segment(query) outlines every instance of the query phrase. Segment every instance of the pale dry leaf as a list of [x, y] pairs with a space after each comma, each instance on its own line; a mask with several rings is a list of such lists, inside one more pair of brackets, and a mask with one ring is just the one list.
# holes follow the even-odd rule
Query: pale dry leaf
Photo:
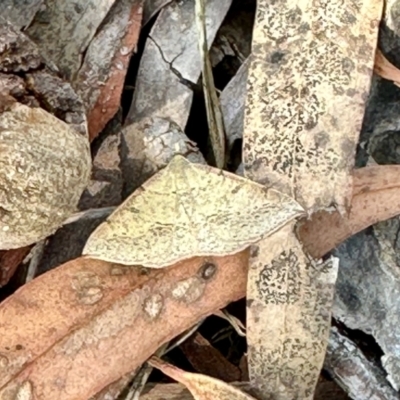
[[249, 71], [248, 90], [251, 95], [247, 97], [243, 158], [246, 176], [290, 195], [308, 210], [313, 211], [335, 204], [343, 210], [350, 202], [352, 185], [350, 173], [354, 165], [355, 150], [369, 91], [383, 0], [323, 0], [295, 2], [271, 2], [267, 0], [259, 0], [253, 39], [252, 63]]
[[201, 374], [186, 372], [174, 366], [163, 361], [157, 357], [153, 356], [148, 361], [148, 363], [170, 377], [185, 385], [196, 400], [256, 400], [256, 399], [237, 388], [220, 380]]
[[[382, 0], [369, 1], [363, 0], [328, 1], [324, 0], [295, 2], [260, 0], [257, 5], [257, 12], [252, 44], [253, 49], [248, 78], [243, 155], [245, 176], [294, 197], [310, 213], [336, 205], [343, 216], [348, 210], [352, 193], [351, 171], [369, 89], [382, 6]], [[277, 400], [312, 399], [327, 345], [334, 285], [337, 269], [335, 263], [321, 265], [306, 254], [293, 231], [296, 224], [292, 223], [269, 238], [261, 240], [250, 263], [248, 286], [248, 316], [249, 374], [251, 382], [260, 390], [260, 399], [271, 395]]]
[[80, 197], [89, 180], [91, 168], [90, 146], [87, 138], [71, 128], [65, 123], [40, 108], [32, 108], [15, 102], [8, 110], [0, 114], [0, 249], [8, 249], [26, 246], [41, 240], [54, 232], [75, 211]]
[[296, 201], [287, 196], [241, 177], [207, 166], [191, 163], [181, 156], [175, 156], [165, 169], [161, 170], [136, 191], [102, 224], [93, 232], [86, 244], [82, 254], [90, 257], [118, 263], [156, 268], [164, 267], [178, 261], [198, 255], [224, 255], [233, 254], [277, 230], [293, 219], [305, 213]]
[[247, 291], [247, 329], [249, 374], [250, 380], [258, 390], [260, 400], [272, 399], [277, 400], [312, 399], [319, 375], [323, 364], [331, 320], [331, 308], [338, 268], [338, 259], [329, 259], [325, 262], [314, 261], [303, 252], [302, 246], [293, 232], [293, 222], [273, 235], [259, 242], [252, 250], [253, 257], [250, 261]]

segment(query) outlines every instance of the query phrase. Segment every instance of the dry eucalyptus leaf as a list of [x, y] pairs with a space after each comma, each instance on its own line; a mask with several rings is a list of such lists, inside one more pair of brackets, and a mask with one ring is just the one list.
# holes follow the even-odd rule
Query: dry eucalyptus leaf
[[241, 177], [207, 166], [191, 163], [181, 156], [175, 156], [165, 169], [160, 171], [137, 190], [101, 225], [91, 235], [83, 251], [84, 255], [106, 261], [156, 268], [161, 268], [178, 261], [198, 255], [224, 255], [233, 254], [277, 230], [291, 220], [304, 214], [303, 210], [296, 201], [287, 196]]
[[202, 374], [186, 372], [174, 366], [163, 361], [157, 357], [153, 356], [148, 361], [150, 365], [160, 370], [165, 374], [170, 377], [185, 385], [196, 400], [254, 400], [256, 399], [237, 388], [220, 380]]
[[89, 134], [91, 141], [95, 138], [117, 112], [120, 106], [121, 95], [129, 62], [136, 46], [141, 27], [142, 8], [143, 0], [118, 0], [110, 10], [106, 18], [100, 26], [85, 52], [83, 61], [73, 81], [73, 86], [83, 99], [87, 111]]
[[331, 258], [324, 262], [314, 261], [304, 253], [301, 245], [293, 231], [294, 221], [273, 235], [257, 243], [252, 250], [247, 288], [247, 330], [249, 371], [250, 381], [258, 390], [260, 400], [272, 399], [277, 400], [312, 399], [317, 381], [323, 364], [329, 332], [333, 297], [338, 268], [338, 259]]
[[379, 0], [336, 1], [318, 0], [311, 5], [309, 1], [297, 2], [288, 1], [278, 2], [259, 0], [253, 39], [252, 65], [249, 70], [247, 108], [245, 125], [248, 133], [244, 137], [244, 165], [247, 177], [266, 184], [288, 194], [293, 193], [293, 197], [308, 210], [313, 211], [327, 207], [334, 203], [343, 209], [349, 204], [352, 186], [349, 174], [354, 165], [355, 151], [369, 90], [383, 1]]
[[[140, 400], [193, 400], [193, 397], [187, 389], [182, 384], [176, 383], [148, 383], [146, 386], [145, 392], [141, 395]], [[321, 379], [316, 392], [315, 400], [351, 400], [334, 382]], [[250, 394], [254, 395], [252, 385], [248, 382], [243, 381], [232, 383], [233, 385]], [[108, 399], [100, 399], [103, 400], [110, 400]]]
[[212, 313], [244, 295], [249, 251], [245, 251], [238, 254], [222, 257], [193, 258], [162, 270], [151, 270], [144, 273], [143, 269], [126, 267], [97, 260], [78, 258], [42, 275], [26, 284], [0, 304], [0, 400], [17, 400], [16, 393], [27, 385], [32, 386], [31, 400], [86, 400], [108, 385], [140, 366], [163, 344], [168, 342]]
[[[310, 213], [336, 205], [343, 215], [350, 204], [352, 192], [351, 171], [369, 89], [383, 1], [352, 0], [336, 1], [317, 0], [311, 4], [307, 1], [299, 2], [258, 0], [252, 44], [253, 50], [248, 77], [243, 154], [245, 176], [294, 197]], [[272, 396], [276, 400], [312, 399], [326, 349], [337, 264], [321, 264], [303, 252], [303, 246], [293, 232], [296, 224], [292, 223], [269, 238], [260, 241], [250, 263], [248, 283], [248, 321], [249, 371], [250, 381], [260, 390], [261, 398]]]
[[90, 149], [87, 138], [72, 129], [65, 123], [40, 108], [31, 108], [19, 103], [15, 103], [0, 115], [0, 249], [8, 249], [26, 246], [42, 239], [53, 233], [76, 208], [80, 197], [89, 180], [91, 165]]

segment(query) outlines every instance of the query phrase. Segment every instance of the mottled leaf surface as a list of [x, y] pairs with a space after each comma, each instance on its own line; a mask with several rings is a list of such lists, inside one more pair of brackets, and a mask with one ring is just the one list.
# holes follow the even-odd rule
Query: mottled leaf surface
[[382, 0], [367, 1], [363, 0], [312, 0], [273, 2], [261, 0], [258, 4], [253, 40], [252, 64], [249, 71], [247, 104], [246, 117], [247, 121], [244, 142], [244, 163], [247, 176], [293, 196], [307, 209], [315, 210], [326, 207], [333, 203], [343, 207], [347, 205], [351, 194], [350, 172], [354, 164], [355, 148], [360, 130], [373, 67], [378, 28], [382, 6]]
[[[351, 170], [354, 164], [354, 156], [371, 79], [378, 28], [382, 5], [382, 1], [348, 0], [308, 0], [275, 2], [260, 0], [258, 4], [252, 45], [253, 49], [249, 72], [246, 105], [243, 160], [245, 176], [294, 197], [310, 213], [335, 205], [343, 215], [350, 203], [352, 192]], [[253, 252], [248, 281], [248, 335], [250, 380], [258, 387], [263, 399], [270, 394], [276, 399], [312, 399], [326, 349], [334, 284], [337, 272], [337, 263], [332, 260], [325, 264], [313, 260], [303, 249], [294, 232], [295, 224], [293, 223], [261, 242]]]
[[226, 255], [236, 253], [277, 230], [296, 217], [301, 216], [304, 212], [297, 202], [287, 196], [241, 177], [207, 166], [191, 163], [181, 156], [175, 156], [169, 164], [130, 196], [110, 217], [93, 232], [85, 246], [83, 254], [98, 259], [125, 264], [136, 264], [148, 267], [159, 268], [196, 255]]
[[248, 303], [247, 312], [247, 326], [248, 356], [250, 380], [258, 390], [260, 399], [286, 400], [291, 399], [313, 399], [315, 387], [323, 363], [330, 325], [331, 307], [338, 267], [338, 259], [333, 258], [324, 263], [315, 261], [305, 254], [300, 243], [293, 232], [293, 222], [269, 237], [263, 240], [253, 247], [253, 256], [250, 261], [247, 294]]

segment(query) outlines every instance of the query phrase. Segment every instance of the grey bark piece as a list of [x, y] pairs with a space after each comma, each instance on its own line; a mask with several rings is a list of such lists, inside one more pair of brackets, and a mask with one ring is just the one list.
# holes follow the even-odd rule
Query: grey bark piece
[[400, 52], [399, 54], [400, 46], [399, 42], [400, 34], [400, 0], [385, 0], [385, 6], [382, 21], [379, 42], [380, 47], [385, 55], [388, 56], [389, 60], [397, 66], [400, 66]]
[[360, 138], [360, 145], [369, 156], [365, 156], [361, 161], [362, 156], [358, 155], [358, 166], [364, 165], [371, 158], [379, 164], [396, 164], [400, 163], [400, 157], [397, 148], [399, 142], [400, 120], [400, 89], [390, 82], [375, 76], [374, 78], [370, 96], [365, 114], [363, 125], [363, 129]]
[[[80, 67], [82, 55], [105, 17], [116, 0], [77, 0], [73, 2], [62, 0], [44, 0], [43, 5], [40, 10], [36, 15], [31, 25], [26, 32], [40, 47], [44, 53], [56, 64], [67, 78], [71, 79]], [[57, 41], [53, 40], [57, 36]]]
[[228, 149], [231, 150], [235, 140], [242, 139], [243, 135], [244, 111], [246, 95], [247, 79], [250, 58], [247, 58], [238, 71], [225, 88], [220, 97], [220, 102], [224, 120], [225, 129], [228, 145]]
[[63, 80], [57, 75], [57, 71], [47, 64], [43, 58], [37, 45], [24, 34], [16, 29], [11, 23], [0, 18], [0, 85], [3, 94], [9, 94], [22, 103], [35, 107], [40, 107], [62, 120], [79, 132], [85, 135], [87, 134], [87, 128], [85, 111], [82, 101], [73, 89], [69, 82]]
[[[400, 271], [397, 265], [397, 257], [390, 241], [382, 235], [389, 230], [387, 225], [394, 222], [376, 224], [372, 229], [365, 231], [353, 236], [335, 250], [334, 254], [340, 258], [340, 265], [336, 289], [336, 296], [333, 311], [334, 316], [352, 329], [358, 329], [372, 335], [380, 346], [385, 354], [382, 360], [384, 367], [389, 374], [388, 378], [397, 391], [400, 387], [400, 355], [399, 346], [400, 328], [399, 319], [400, 299], [398, 295], [400, 291]], [[391, 232], [396, 233], [399, 229], [391, 229]]]
[[94, 158], [92, 173], [92, 179], [90, 183], [80, 199], [79, 208], [83, 210], [94, 208], [113, 206], [119, 205], [122, 200], [122, 191], [123, 185], [122, 174], [120, 168], [120, 157], [119, 150], [121, 142], [121, 136], [119, 132], [117, 135], [112, 135], [107, 137], [100, 146]]
[[253, 0], [242, 0], [233, 2], [231, 7], [221, 27], [210, 51], [210, 56], [213, 66], [217, 65], [226, 56], [236, 57], [241, 63], [250, 55], [251, 51], [252, 32], [253, 28], [255, 14], [256, 2]]
[[205, 160], [193, 142], [189, 140], [176, 123], [164, 118], [150, 118], [130, 125], [125, 128], [122, 133], [123, 137], [122, 148], [122, 168], [125, 185], [124, 197], [126, 197], [142, 184], [156, 172], [160, 169], [166, 166], [173, 157], [178, 154], [185, 156], [188, 160], [192, 162], [205, 164]]
[[81, 99], [74, 90], [69, 82], [65, 81], [59, 77], [46, 71], [36, 71], [26, 75], [26, 79], [27, 89], [45, 104], [47, 110], [60, 119], [67, 123], [76, 130], [84, 135], [87, 135], [87, 123], [84, 105]]
[[0, 5], [0, 15], [4, 18], [11, 22], [15, 28], [20, 29], [28, 26], [32, 21], [37, 11], [39, 10], [43, 0], [1, 0]]
[[353, 400], [396, 400], [400, 399], [399, 394], [388, 384], [382, 371], [366, 359], [364, 355], [353, 342], [338, 332], [337, 328], [333, 327], [331, 330], [330, 337], [325, 360], [324, 367], [336, 381], [350, 396]]
[[30, 71], [39, 67], [43, 61], [38, 48], [27, 36], [21, 33], [9, 22], [2, 18], [0, 18], [0, 71], [7, 73], [14, 72], [14, 73]]
[[[185, 79], [195, 83], [197, 82], [202, 66], [198, 42], [198, 32], [195, 21], [195, 1], [173, 2], [162, 10], [158, 19], [150, 34], [153, 40], [157, 43], [164, 58]], [[205, 6], [206, 12], [207, 42], [210, 47], [223, 20], [233, 0], [207, 0]]]
[[175, 0], [145, 0], [144, 4], [143, 15], [143, 25], [147, 24], [152, 17], [164, 7], [171, 3], [171, 2]]
[[93, 165], [93, 172], [92, 174], [95, 179], [100, 180], [112, 181], [115, 179], [121, 179], [121, 173], [119, 167], [120, 162], [119, 149], [121, 142], [121, 134], [119, 133], [116, 135], [108, 136], [103, 142], [97, 152], [94, 158]]
[[[143, 54], [136, 82], [136, 88], [132, 104], [127, 117], [127, 122], [131, 123], [146, 117], [162, 117], [167, 118], [176, 123], [183, 130], [186, 125], [192, 99], [192, 90], [184, 83], [184, 79], [194, 83], [198, 81], [202, 67], [198, 42], [198, 34], [195, 22], [194, 0], [180, 2], [173, 2], [163, 9], [152, 29]], [[207, 0], [206, 7], [208, 16], [207, 21], [208, 42], [210, 46], [228, 10], [232, 0]]]
[[132, 104], [127, 117], [127, 122], [130, 123], [138, 121], [143, 118], [155, 116], [162, 118], [168, 118], [180, 126], [181, 130], [185, 127], [188, 117], [192, 100], [192, 91], [187, 86], [180, 82], [179, 78], [171, 69], [169, 64], [165, 62], [159, 48], [150, 37], [146, 43], [146, 47], [141, 59], [141, 63], [136, 82], [136, 87]]
[[89, 219], [84, 219], [60, 228], [55, 235], [50, 238], [47, 245], [44, 250], [42, 258], [37, 270], [36, 276], [37, 276], [80, 256], [84, 246], [92, 231], [106, 219], [107, 215], [102, 216], [104, 217]]

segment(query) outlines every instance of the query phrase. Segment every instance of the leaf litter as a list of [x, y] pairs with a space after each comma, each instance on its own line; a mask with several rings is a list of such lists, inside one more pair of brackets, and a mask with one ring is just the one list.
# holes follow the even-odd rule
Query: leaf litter
[[[318, 257], [314, 254], [324, 254], [342, 240], [348, 236], [368, 225], [377, 221], [381, 218], [384, 219], [388, 216], [397, 215], [399, 212], [395, 209], [397, 208], [398, 184], [397, 186], [395, 175], [387, 175], [393, 177], [393, 181], [387, 181], [385, 177], [385, 171], [390, 171], [380, 167], [376, 169], [376, 174], [368, 177], [367, 170], [356, 171], [353, 175], [355, 181], [353, 186], [354, 190], [354, 198], [352, 199], [349, 214], [345, 219], [336, 212], [331, 213], [323, 211], [319, 211], [313, 215], [310, 221], [303, 221], [303, 224], [299, 227], [298, 234], [305, 245], [310, 249], [310, 253], [315, 257]], [[169, 62], [175, 68], [177, 66], [180, 72], [184, 71], [181, 76], [186, 76], [186, 71], [191, 70], [192, 65], [195, 67], [190, 75], [193, 82], [195, 82], [197, 78], [195, 76], [200, 73], [201, 65], [199, 54], [197, 51], [196, 56], [199, 62], [189, 61], [191, 59], [189, 55], [191, 48], [197, 47], [196, 39], [191, 41], [191, 47], [186, 41], [185, 48], [186, 53], [184, 57], [176, 57], [180, 59], [176, 63], [174, 58], [177, 54], [181, 55], [182, 49], [178, 50], [174, 56], [165, 45], [168, 41], [173, 42], [174, 33], [173, 30], [165, 28], [171, 28], [171, 23], [178, 14], [181, 11], [185, 8], [187, 10], [194, 6], [194, 2], [174, 2], [169, 5], [167, 5], [157, 18], [157, 22], [163, 21], [164, 25], [159, 24], [158, 28], [160, 28], [157, 37], [156, 32], [153, 32], [153, 38], [156, 38], [157, 45], [160, 45], [160, 40], [165, 38], [164, 45], [158, 49], [155, 47], [158, 52], [161, 48], [161, 55], [165, 57], [167, 69], [170, 68]], [[185, 124], [185, 118], [187, 118], [190, 103], [191, 91], [186, 89], [186, 100], [183, 106], [179, 96], [175, 97], [175, 106], [166, 104], [172, 99], [162, 96], [165, 103], [152, 101], [153, 110], [149, 110], [156, 114], [158, 109], [165, 112], [166, 117], [174, 116], [176, 114], [178, 117], [177, 122], [179, 122], [178, 126], [183, 129]], [[91, 308], [102, 302], [104, 298], [96, 287], [91, 286], [92, 281], [88, 279], [86, 284], [81, 287], [80, 291], [82, 295], [81, 299], [83, 308]], [[30, 398], [36, 395], [36, 384], [29, 379], [24, 381], [20, 384], [15, 386], [9, 387], [5, 395], [6, 396], [12, 396], [9, 398]], [[9, 12], [10, 18], [15, 18], [15, 22], [16, 26], [26, 26], [34, 17], [36, 11], [32, 11], [38, 4], [37, 0], [32, 2], [32, 8], [26, 9], [28, 13], [24, 15], [21, 13], [16, 13], [9, 7], [16, 7], [17, 2], [13, 2], [13, 0], [7, 0], [6, 7], [6, 12]], [[161, 77], [158, 71], [153, 71], [159, 80], [158, 83], [157, 89], [151, 90], [151, 86], [154, 82], [148, 81], [147, 89], [150, 84], [150, 90], [144, 90], [146, 86], [142, 84], [147, 79], [138, 79], [138, 83], [142, 92], [156, 94], [162, 92], [163, 88], [168, 86], [166, 81], [168, 80], [167, 74]], [[207, 4], [207, 11], [211, 9], [214, 10], [209, 14], [217, 15], [217, 19], [223, 18], [226, 9], [225, 6], [229, 6], [229, 1], [225, 2], [223, 7], [222, 2], [208, 1]], [[185, 287], [194, 288], [193, 294], [187, 297], [189, 307], [201, 292], [201, 290], [196, 289], [196, 282], [199, 283], [197, 279], [190, 278], [175, 294], [180, 294]], [[155, 295], [151, 302], [145, 302], [145, 310], [152, 315], [156, 314], [160, 304], [159, 296]], [[192, 33], [196, 31], [194, 28], [194, 18], [192, 23], [183, 23], [188, 15], [183, 13], [179, 14], [180, 22], [172, 25], [181, 29], [183, 26], [190, 27]], [[213, 36], [218, 28], [219, 23], [214, 20], [207, 28], [207, 33], [211, 35], [208, 39], [209, 45], [213, 40]], [[97, 32], [93, 39], [93, 44], [95, 44], [96, 38], [101, 43], [102, 33], [104, 28], [107, 27], [107, 20], [106, 22], [97, 27]], [[231, 287], [231, 281], [235, 281], [237, 273], [233, 273], [226, 279], [224, 290], [230, 291]], [[166, 3], [165, 1], [155, 1], [151, 2], [146, 2], [146, 8], [153, 7], [154, 10]], [[35, 295], [30, 298], [29, 291], [28, 294], [28, 310], [35, 310], [36, 304]], [[42, 330], [38, 332], [47, 332], [46, 328], [52, 330], [42, 322], [46, 320], [44, 315], [42, 319], [32, 321], [32, 324], [42, 325]], [[388, 384], [384, 377], [382, 380], [368, 380], [372, 387], [376, 387], [382, 385]], [[152, 70], [156, 63], [149, 56], [146, 63], [143, 63], [143, 68], [147, 68], [148, 71]], [[106, 181], [100, 182], [102, 185], [97, 185], [98, 189], [94, 189], [96, 181], [94, 181], [93, 188], [91, 193], [95, 193], [96, 190], [100, 193], [101, 189], [106, 187], [110, 188], [112, 186], [107, 185]], [[240, 297], [245, 295], [245, 274], [238, 275], [238, 279], [243, 279], [239, 282], [242, 285]], [[111, 117], [113, 107], [115, 107], [115, 99], [111, 99], [110, 108], [110, 113], [100, 122], [104, 125], [104, 121]], [[108, 22], [112, 20], [118, 7], [111, 7]], [[325, 222], [321, 225], [315, 224], [316, 216], [323, 216]], [[226, 110], [229, 110], [229, 105], [233, 100], [228, 97], [225, 104], [224, 119], [226, 116]], [[333, 376], [338, 373], [347, 375], [348, 371], [331, 369]], [[104, 363], [96, 366], [105, 370], [114, 366]], [[15, 343], [15, 351], [23, 354], [23, 350], [19, 345], [21, 343]], [[182, 80], [178, 80], [173, 82], [172, 86], [178, 87], [179, 86], [183, 87]], [[101, 93], [107, 93], [108, 87], [111, 88], [112, 82], [108, 82], [106, 86], [102, 89]], [[165, 166], [167, 162], [164, 161], [161, 163], [156, 165], [153, 169], [153, 171]], [[119, 32], [123, 33], [125, 28], [125, 20], [120, 20], [121, 24]], [[312, 235], [307, 236], [306, 232], [301, 230], [302, 226], [307, 226]], [[168, 162], [172, 158], [174, 145], [171, 145], [172, 152], [165, 158]], [[97, 379], [99, 377], [89, 375], [85, 377], [89, 381], [88, 386], [94, 383], [90, 383], [91, 378]], [[75, 261], [78, 264], [87, 262], [88, 260], [84, 258], [81, 258]], [[345, 386], [350, 387], [352, 383], [351, 380], [347, 380], [343, 380]], [[354, 391], [349, 390], [356, 396], [360, 393], [358, 388], [354, 387]], [[106, 207], [113, 204], [102, 203], [98, 202], [100, 207]], [[130, 172], [127, 167], [124, 172], [125, 176], [125, 181]], [[90, 260], [89, 263], [93, 263], [96, 265], [104, 264], [94, 260]], [[70, 369], [68, 379], [74, 379], [72, 370]], [[96, 46], [92, 46], [94, 51], [88, 51], [87, 54], [96, 54], [95, 50]], [[136, 105], [140, 105], [142, 97], [138, 96]], [[115, 60], [116, 62], [115, 67], [119, 68], [118, 56]], [[115, 348], [118, 349], [118, 336], [115, 337], [116, 343]], [[154, 115], [150, 112], [148, 121], [154, 118]], [[61, 242], [63, 243], [62, 247], [67, 247], [69, 246], [68, 242]], [[161, 155], [164, 151], [164, 148], [159, 147], [159, 152]], [[131, 112], [130, 119], [135, 118], [135, 113]], [[65, 315], [71, 316], [70, 312], [66, 309]], [[391, 374], [390, 379], [396, 379], [395, 374]], [[102, 382], [93, 386], [100, 387], [104, 383]], [[214, 12], [216, 5], [219, 13], [218, 15]], [[127, 136], [126, 134], [122, 139], [122, 147], [124, 144], [124, 140]], [[91, 101], [96, 101], [96, 95], [89, 100]], [[214, 294], [209, 294], [211, 302], [213, 299]], [[186, 265], [185, 262], [176, 267], [180, 269], [182, 265]], [[127, 4], [130, 2], [117, 2], [120, 6], [122, 3]], [[78, 288], [76, 281], [73, 285], [75, 289]], [[157, 346], [153, 344], [153, 351], [156, 351]], [[185, 34], [181, 34], [180, 38], [189, 36]], [[108, 399], [111, 397], [99, 397], [99, 399]], [[162, 272], [164, 271], [154, 271], [155, 275]], [[137, 135], [137, 130], [132, 130], [134, 135]], [[388, 364], [385, 359], [384, 363], [385, 369]], [[62, 386], [62, 381], [58, 379], [58, 384]], [[184, 149], [179, 152], [182, 154], [186, 154]], [[389, 11], [392, 5], [391, 3], [387, 6]], [[24, 322], [22, 317], [20, 324], [23, 326]], [[152, 38], [149, 38], [148, 43], [153, 42]], [[139, 109], [136, 107], [132, 108], [135, 112]], [[147, 340], [148, 339], [152, 340], [148, 335], [145, 335]], [[339, 352], [338, 347], [335, 347], [335, 352]], [[102, 358], [97, 353], [96, 359]], [[89, 57], [87, 60], [90, 65], [91, 59]], [[340, 238], [335, 236], [339, 231]], [[129, 33], [125, 38], [129, 41]], [[186, 137], [182, 130], [182, 138]], [[50, 297], [50, 301], [54, 301], [55, 298]], [[382, 339], [382, 335], [378, 332], [378, 336]], [[345, 357], [353, 357], [350, 355], [346, 355], [344, 351]], [[124, 12], [125, 17], [130, 12]], [[116, 48], [118, 54], [118, 45], [116, 44], [115, 48]], [[122, 68], [121, 73], [122, 74], [126, 73]], [[47, 385], [44, 380], [41, 385]], [[23, 19], [19, 20], [19, 16], [23, 16]], [[110, 53], [110, 60], [114, 55]], [[328, 225], [332, 229], [325, 229]], [[101, 85], [102, 78], [98, 79]], [[98, 90], [95, 84], [94, 91]], [[126, 268], [121, 265], [117, 268]], [[359, 371], [355, 371], [354, 374], [359, 374]], [[107, 396], [104, 391], [101, 395]], [[214, 54], [214, 65], [215, 67], [215, 52]], [[101, 350], [97, 347], [94, 351]], [[393, 363], [393, 358], [388, 362]], [[190, 11], [193, 17], [194, 17], [193, 11]], [[181, 70], [185, 66], [189, 68]], [[78, 372], [81, 376], [83, 374], [78, 370]], [[145, 269], [139, 270], [143, 273]], [[368, 210], [371, 210], [370, 214], [368, 214]], [[153, 272], [150, 272], [150, 276], [152, 276]], [[47, 309], [51, 312], [51, 307]], [[113, 24], [117, 19], [115, 17]], [[67, 24], [65, 28], [69, 29]], [[225, 52], [227, 47], [223, 48]], [[123, 49], [123, 53], [125, 54], [125, 49]], [[118, 87], [115, 92], [118, 93]], [[123, 136], [119, 134], [120, 139]], [[146, 149], [146, 143], [143, 148]], [[119, 204], [119, 202], [115, 202], [114, 204]], [[328, 391], [326, 392], [328, 397], [329, 397]], [[148, 16], [147, 18], [146, 23], [148, 23]], [[60, 275], [61, 280], [64, 278]], [[37, 21], [41, 21], [39, 17]], [[138, 89], [136, 93], [140, 93]], [[97, 111], [101, 111], [100, 107]], [[382, 204], [382, 208], [378, 206]], [[215, 308], [212, 312], [216, 312]], [[183, 314], [182, 318], [186, 318]], [[372, 321], [370, 325], [374, 325]], [[8, 334], [12, 335], [12, 331]], [[93, 366], [96, 362], [92, 362]], [[329, 368], [329, 364], [325, 367]], [[104, 382], [108, 382], [106, 378]], [[143, 56], [143, 61], [146, 59]], [[357, 178], [357, 173], [360, 176]], [[357, 192], [358, 188], [361, 191]], [[129, 277], [129, 274], [124, 275]], [[131, 373], [125, 376], [128, 376], [133, 373]], [[121, 381], [123, 384], [124, 378]], [[154, 13], [152, 10], [150, 14]], [[122, 61], [124, 65], [124, 58]], [[152, 67], [148, 68], [150, 64]], [[142, 339], [144, 337], [141, 333]], [[125, 68], [126, 64], [122, 67]], [[79, 12], [79, 7], [77, 9]], [[84, 45], [81, 49], [85, 47]]]
[[[198, 272], [198, 265], [184, 262], [164, 270], [154, 270], [145, 275], [144, 270], [83, 258], [79, 258], [35, 279], [21, 288], [0, 305], [0, 328], [2, 332], [0, 342], [3, 364], [7, 366], [0, 374], [2, 386], [9, 381], [8, 387], [18, 387], [12, 383], [18, 374], [25, 370], [25, 377], [35, 375], [33, 388], [41, 382], [46, 386], [48, 377], [42, 374], [40, 359], [58, 342], [71, 336], [76, 329], [92, 323], [94, 319], [122, 297], [149, 282], [155, 281], [154, 293], [160, 287], [166, 286], [169, 281], [164, 274], [174, 271], [177, 275], [171, 276], [171, 284], [175, 285], [186, 278], [193, 282], [190, 274]], [[126, 365], [128, 353], [135, 357], [139, 353], [130, 347], [119, 347], [120, 337], [114, 335], [111, 347], [113, 356], [108, 358], [117, 357], [124, 366], [124, 371], [132, 370], [154, 352], [165, 339], [157, 338], [159, 334], [164, 335], [165, 326], [174, 327], [171, 339], [185, 329], [175, 322], [166, 323], [160, 318], [156, 323], [149, 321], [153, 335], [144, 334], [150, 327], [135, 323], [129, 341], [136, 337], [140, 349], [145, 349], [147, 355], [136, 360], [135, 364]], [[210, 289], [203, 299], [209, 303], [210, 314], [222, 306], [221, 295], [226, 296], [225, 302], [229, 303], [246, 295], [247, 261], [239, 267], [231, 260], [220, 266], [219, 272], [224, 272], [222, 277], [217, 274], [216, 278], [221, 286]], [[76, 384], [80, 387], [73, 389], [79, 392], [82, 400], [87, 398], [80, 390], [90, 386], [92, 391], [100, 390], [107, 382], [118, 378], [120, 370], [116, 373], [114, 364], [108, 362], [99, 364], [98, 360], [105, 358], [104, 347], [94, 346], [92, 358], [86, 362], [97, 366], [98, 373], [102, 374], [100, 378], [96, 374], [84, 372], [79, 369], [72, 369], [67, 379], [62, 382], [67, 386]], [[362, 195], [367, 195], [370, 187], [383, 189], [381, 176], [388, 175], [388, 191], [395, 188], [397, 171], [391, 166], [374, 168], [374, 174], [369, 167], [359, 170], [354, 178], [355, 186]], [[179, 303], [185, 308], [172, 311], [175, 316], [179, 316], [179, 321], [187, 327], [205, 317], [197, 303]], [[47, 359], [54, 370], [55, 380], [60, 373], [63, 378], [65, 369], [75, 361], [65, 354], [67, 364], [50, 362], [48, 354]], [[321, 241], [318, 253], [325, 254], [335, 246], [334, 242]], [[358, 214], [368, 216], [370, 212], [361, 205], [352, 208], [360, 207]], [[62, 388], [58, 388], [47, 397], [51, 400]], [[127, 319], [121, 306], [122, 315], [120, 323]], [[360, 229], [368, 226], [368, 219]], [[341, 219], [339, 223], [345, 224], [345, 219]], [[96, 287], [101, 288], [102, 296]], [[398, 182], [396, 191], [400, 191]], [[88, 338], [88, 342], [94, 343]]]

